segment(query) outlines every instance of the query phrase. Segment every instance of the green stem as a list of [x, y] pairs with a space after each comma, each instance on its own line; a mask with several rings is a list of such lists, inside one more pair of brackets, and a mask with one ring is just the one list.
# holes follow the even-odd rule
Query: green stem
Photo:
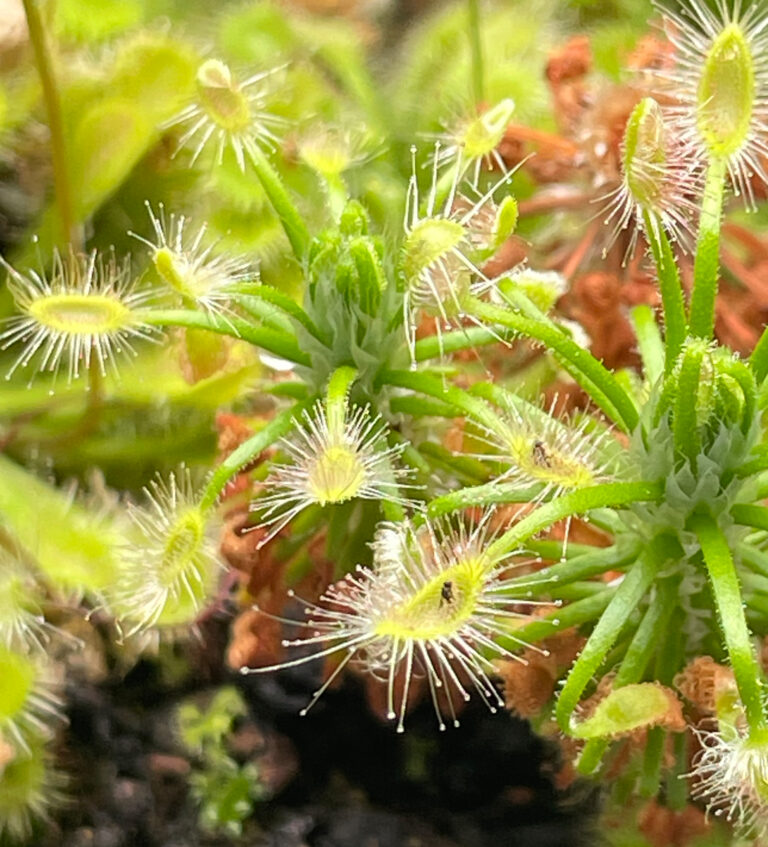
[[429, 399], [408, 395], [392, 397], [389, 402], [390, 411], [394, 414], [402, 413], [414, 417], [438, 417], [455, 418], [456, 410], [454, 406], [435, 399]]
[[686, 349], [676, 381], [678, 388], [675, 404], [675, 411], [673, 419], [673, 433], [676, 452], [688, 458], [694, 471], [696, 470], [696, 460], [701, 448], [701, 441], [698, 423], [698, 400], [704, 349], [696, 345]]
[[304, 222], [290, 198], [280, 178], [264, 154], [257, 145], [253, 144], [248, 146], [248, 153], [255, 171], [273, 207], [279, 218], [297, 260], [302, 264], [305, 259], [309, 250], [310, 235]]
[[219, 465], [211, 476], [203, 492], [200, 505], [202, 510], [207, 510], [213, 506], [231, 478], [243, 468], [255, 460], [261, 452], [269, 447], [293, 428], [296, 417], [312, 405], [313, 400], [307, 400], [294, 406], [278, 415], [262, 429], [238, 447]]
[[212, 332], [244, 340], [277, 356], [297, 364], [309, 366], [311, 362], [310, 357], [300, 350], [292, 336], [268, 328], [256, 327], [244, 320], [230, 316], [226, 317], [185, 310], [157, 310], [144, 312], [137, 315], [143, 323], [155, 326], [175, 326], [208, 330]]
[[552, 427], [565, 436], [569, 435], [571, 431], [564, 423], [551, 415], [544, 409], [507, 389], [499, 385], [482, 381], [473, 384], [469, 389], [469, 393], [482, 398], [490, 402], [512, 415], [514, 419], [523, 419], [533, 426], [542, 428]]
[[689, 321], [691, 334], [707, 339], [713, 337], [715, 302], [717, 293], [719, 270], [720, 231], [727, 168], [725, 159], [721, 157], [714, 157], [710, 160], [706, 175], [694, 264], [694, 281], [690, 304]]
[[631, 432], [638, 423], [639, 417], [635, 402], [619, 383], [611, 372], [588, 351], [583, 348], [561, 330], [552, 324], [524, 316], [519, 313], [487, 303], [476, 298], [470, 298], [466, 306], [469, 313], [484, 320], [501, 325], [541, 342], [557, 355], [563, 366], [590, 396], [599, 407], [626, 432]]
[[737, 524], [761, 530], [768, 531], [768, 508], [759, 505], [749, 504], [735, 504], [731, 509], [731, 515]]
[[329, 379], [326, 396], [326, 412], [328, 428], [331, 433], [338, 433], [343, 432], [346, 424], [347, 404], [348, 394], [358, 374], [355, 368], [347, 366], [343, 366], [336, 369]]
[[754, 592], [765, 595], [768, 599], [768, 577], [758, 573], [754, 573], [753, 571], [744, 569], [740, 575], [741, 580], [746, 592]]
[[481, 327], [468, 327], [464, 329], [450, 331], [440, 336], [434, 335], [423, 338], [416, 342], [414, 348], [414, 361], [419, 362], [435, 358], [452, 353], [498, 343], [499, 339], [508, 340], [516, 335], [511, 331], [493, 332]]
[[492, 432], [504, 431], [505, 425], [503, 421], [487, 403], [454, 386], [448, 385], [442, 380], [423, 373], [412, 371], [386, 370], [380, 374], [377, 381], [381, 384], [387, 384], [391, 386], [410, 389], [451, 404], [459, 411], [469, 416]]
[[667, 734], [662, 727], [653, 727], [648, 730], [646, 744], [643, 753], [643, 759], [639, 790], [641, 796], [645, 798], [652, 798], [658, 793], [662, 761]]
[[690, 521], [690, 529], [697, 535], [710, 579], [711, 588], [726, 646], [751, 733], [765, 733], [768, 729], [762, 699], [762, 674], [754, 650], [744, 614], [743, 602], [737, 574], [727, 540], [717, 523], [710, 516], [696, 515]]
[[[252, 296], [240, 296], [234, 295], [233, 301], [245, 314], [258, 320], [261, 326], [289, 335], [293, 335], [294, 328], [289, 318], [275, 305]], [[183, 304], [188, 308], [194, 309], [195, 305]]]
[[558, 697], [555, 714], [560, 729], [568, 734], [571, 727], [571, 717], [578, 704], [585, 689], [602, 663], [628, 619], [645, 595], [659, 569], [664, 553], [658, 542], [648, 546], [641, 555], [636, 564], [624, 577], [608, 606], [593, 630], [579, 657], [574, 664]]
[[305, 383], [298, 381], [286, 381], [265, 385], [262, 389], [264, 392], [276, 397], [288, 397], [297, 400], [305, 400], [308, 394], [308, 390]]
[[[604, 593], [606, 589], [606, 584], [600, 581], [588, 580], [586, 581], [575, 581], [565, 585], [554, 585], [550, 588], [547, 596], [553, 600], [577, 601], [585, 598]], [[528, 591], [525, 592], [527, 597]]]
[[[651, 600], [623, 658], [613, 683], [613, 689], [633, 684], [641, 681], [652, 656], [658, 645], [659, 633], [667, 631], [667, 625], [676, 604], [679, 579], [661, 580], [656, 598]], [[592, 739], [586, 743], [579, 758], [577, 768], [580, 773], [591, 774], [597, 769], [604, 754], [610, 743], [610, 739]], [[658, 788], [658, 775], [655, 783]]]
[[763, 331], [760, 338], [751, 355], [749, 360], [756, 379], [759, 385], [763, 382], [768, 374], [768, 326]]
[[509, 637], [502, 637], [499, 641], [500, 645], [511, 650], [519, 649], [521, 643], [532, 644], [549, 637], [558, 632], [593, 621], [599, 618], [610, 602], [615, 593], [615, 589], [606, 587], [602, 592], [570, 604], [563, 608], [556, 610], [544, 617], [533, 620], [513, 630]]
[[659, 646], [659, 633], [666, 632], [668, 623], [675, 608], [678, 598], [679, 578], [673, 577], [659, 581], [656, 595], [651, 600], [640, 625], [635, 633], [614, 680], [614, 688], [636, 683], [641, 681], [652, 656]]
[[322, 342], [324, 341], [319, 330], [302, 307], [289, 297], [271, 286], [255, 283], [241, 283], [233, 288], [233, 293], [254, 297], [276, 306], [304, 327], [313, 337]]
[[[741, 478], [756, 476], [767, 470], [768, 470], [768, 453], [762, 452], [755, 458], [737, 467], [734, 471], [735, 476]], [[757, 450], [752, 451], [757, 453]]]
[[744, 434], [748, 434], [752, 426], [757, 411], [758, 399], [757, 385], [752, 371], [747, 364], [732, 358], [723, 362], [720, 366], [723, 373], [733, 378], [738, 384], [742, 392], [744, 400], [741, 423], [741, 429]]
[[681, 348], [687, 333], [687, 324], [682, 289], [678, 267], [668, 238], [658, 220], [652, 217], [650, 212], [646, 211], [643, 214], [646, 236], [650, 246], [656, 267], [663, 308], [665, 331], [665, 371], [669, 373]]
[[[681, 665], [685, 652], [684, 642], [686, 637], [684, 631], [685, 611], [678, 604], [673, 609], [664, 631], [669, 633], [670, 637], [664, 640], [663, 649], [657, 650], [653, 678], [663, 685], [671, 685]], [[641, 796], [652, 797], [658, 794], [666, 741], [668, 734], [662, 727], [656, 727], [648, 731], [648, 738], [644, 754], [640, 786]]]
[[768, 554], [749, 543], [739, 543], [736, 547], [736, 551], [739, 561], [756, 573], [768, 578]]
[[562, 555], [562, 542], [550, 539], [540, 539], [536, 540], [529, 540], [526, 544], [526, 549], [540, 560], [548, 560], [562, 565], [565, 561], [611, 548], [597, 548], [592, 545], [569, 541], [565, 556]]
[[430, 478], [433, 472], [432, 466], [424, 458], [412, 443], [401, 434], [395, 430], [390, 430], [388, 434], [389, 446], [402, 445], [403, 447], [401, 456], [404, 462], [412, 467], [415, 471], [426, 479]]
[[22, 0], [26, 16], [30, 41], [32, 45], [43, 92], [48, 118], [55, 195], [63, 240], [70, 243], [76, 251], [82, 248], [80, 235], [75, 218], [69, 177], [68, 160], [64, 136], [60, 97], [55, 77], [50, 60], [50, 52], [41, 18], [35, 0]]
[[672, 737], [672, 743], [674, 762], [667, 775], [666, 788], [666, 806], [673, 811], [681, 811], [686, 808], [689, 802], [688, 793], [688, 787], [684, 777], [689, 767], [689, 760], [686, 733], [675, 733]]
[[474, 507], [484, 507], [501, 504], [528, 503], [535, 502], [543, 489], [540, 484], [526, 487], [512, 484], [504, 484], [493, 481], [489, 483], [464, 488], [436, 498], [429, 503], [427, 509], [430, 518], [435, 518], [464, 509]]
[[[652, 309], [648, 306], [643, 304], [635, 307], [631, 310], [630, 315], [634, 329], [646, 379], [652, 386], [665, 370], [665, 361], [669, 363], [669, 353], [665, 354], [665, 350], [660, 331]], [[669, 339], [667, 339], [667, 348], [669, 345]]]
[[661, 482], [631, 482], [627, 483], [604, 483], [570, 492], [538, 508], [506, 532], [490, 545], [487, 552], [490, 560], [499, 560], [536, 533], [549, 527], [554, 522], [573, 515], [584, 514], [592, 509], [613, 506], [621, 506], [643, 501], [658, 501], [663, 495], [663, 486]]
[[475, 106], [478, 110], [485, 99], [484, 88], [484, 64], [480, 23], [479, 0], [468, 0], [468, 28], [471, 56], [472, 82], [472, 92]]
[[489, 468], [480, 461], [472, 457], [454, 453], [441, 445], [433, 442], [426, 441], [418, 445], [419, 453], [448, 470], [454, 475], [464, 478], [466, 485], [471, 486], [485, 483], [491, 475]]

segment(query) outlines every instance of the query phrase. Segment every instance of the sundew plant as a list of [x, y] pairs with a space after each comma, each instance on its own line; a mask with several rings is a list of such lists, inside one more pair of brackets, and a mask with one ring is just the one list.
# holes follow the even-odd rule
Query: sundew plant
[[[768, 633], [768, 447], [765, 425], [768, 331], [748, 355], [738, 355], [714, 338], [724, 205], [759, 206], [765, 191], [768, 136], [768, 8], [754, 3], [690, 0], [655, 10], [666, 38], [663, 58], [640, 76], [622, 138], [618, 178], [592, 204], [607, 245], [628, 261], [647, 261], [659, 307], [636, 306], [631, 315], [641, 366], [614, 371], [591, 353], [584, 332], [556, 308], [568, 280], [542, 268], [500, 260], [522, 223], [518, 193], [531, 197], [524, 156], [513, 158], [503, 146], [517, 107], [514, 96], [492, 97], [481, 10], [470, 0], [466, 29], [472, 106], [430, 134], [384, 139], [373, 108], [367, 126], [291, 114], [279, 95], [316, 85], [313, 69], [279, 62], [242, 72], [235, 62], [154, 45], [158, 67], [174, 57], [186, 100], [151, 115], [151, 133], [162, 134], [166, 186], [193, 171], [214, 199], [219, 227], [173, 206], [173, 190], [150, 195], [123, 248], [106, 248], [97, 227], [83, 228], [102, 202], [77, 195], [50, 40], [35, 0], [23, 2], [49, 123], [57, 204], [45, 213], [37, 249], [1, 260], [13, 306], [0, 337], [18, 415], [62, 424], [52, 448], [99, 451], [98, 427], [124, 441], [120, 461], [131, 462], [133, 445], [110, 422], [111, 387], [149, 373], [171, 344], [193, 389], [214, 385], [212, 404], [232, 408], [215, 463], [147, 475], [143, 497], [88, 499], [68, 495], [3, 456], [0, 519], [0, 834], [21, 841], [58, 800], [63, 782], [48, 753], [63, 714], [46, 658], [52, 646], [75, 650], [48, 611], [52, 605], [85, 609], [113, 624], [114, 638], [142, 650], [164, 639], [188, 637], [236, 581], [238, 610], [229, 662], [244, 674], [267, 674], [316, 661], [320, 683], [304, 714], [346, 673], [369, 677], [382, 687], [393, 732], [407, 732], [409, 710], [423, 697], [434, 707], [435, 731], [459, 731], [466, 700], [520, 712], [560, 745], [583, 779], [604, 777], [628, 795], [679, 814], [691, 802], [753, 839], [768, 836], [768, 736], [762, 640]], [[523, 350], [554, 363], [533, 391], [520, 363]], [[552, 374], [582, 391], [581, 407], [560, 414]], [[371, 94], [345, 57], [338, 74], [364, 105]], [[243, 249], [233, 243], [234, 220], [245, 230], [251, 214], [260, 236]], [[259, 390], [226, 371], [235, 356], [245, 363]], [[553, 684], [536, 692], [529, 671], [545, 668]], [[90, 129], [96, 133], [103, 111], [119, 107], [104, 99]], [[259, 203], [237, 196], [249, 184]], [[249, 564], [238, 577], [235, 552]]]

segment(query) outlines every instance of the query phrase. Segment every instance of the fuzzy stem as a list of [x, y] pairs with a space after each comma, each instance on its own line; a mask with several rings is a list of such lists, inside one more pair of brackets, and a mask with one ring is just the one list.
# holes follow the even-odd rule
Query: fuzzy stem
[[631, 432], [638, 423], [639, 417], [635, 403], [609, 370], [590, 353], [554, 325], [524, 316], [519, 313], [487, 303], [476, 298], [469, 298], [466, 306], [468, 313], [490, 322], [499, 324], [541, 342], [557, 355], [563, 366], [590, 396], [599, 407], [626, 432]]
[[254, 144], [249, 146], [248, 151], [251, 162], [264, 190], [280, 220], [295, 256], [300, 263], [304, 261], [309, 250], [310, 237], [307, 227], [290, 198], [280, 178], [262, 151]]
[[613, 506], [620, 506], [643, 501], [657, 501], [663, 497], [663, 486], [661, 482], [630, 482], [628, 483], [604, 483], [573, 491], [539, 507], [493, 542], [487, 550], [489, 560], [500, 560], [537, 532], [547, 528], [553, 523], [566, 517], [586, 513], [592, 509]]
[[701, 347], [696, 346], [686, 349], [677, 379], [677, 392], [673, 422], [674, 443], [676, 452], [688, 458], [694, 471], [696, 470], [696, 458], [701, 449], [701, 441], [698, 423], [698, 397], [704, 351]]
[[206, 330], [246, 341], [288, 361], [307, 366], [311, 364], [310, 357], [299, 349], [295, 339], [290, 335], [267, 328], [255, 327], [250, 323], [239, 318], [229, 316], [223, 317], [194, 311], [180, 310], [159, 310], [140, 313], [140, 320], [144, 323], [155, 326], [176, 326]]
[[345, 426], [347, 407], [347, 398], [350, 390], [358, 374], [354, 367], [343, 366], [336, 369], [329, 379], [326, 396], [326, 413], [329, 432], [343, 433]]
[[733, 378], [738, 384], [743, 394], [744, 402], [741, 424], [741, 429], [744, 434], [748, 434], [752, 426], [757, 410], [758, 398], [757, 385], [752, 371], [746, 363], [732, 358], [721, 363], [722, 372]]
[[[605, 591], [605, 583], [593, 580], [578, 580], [565, 585], [557, 585], [551, 586], [548, 593], [548, 597], [552, 600], [565, 600], [570, 602], [601, 594]], [[530, 592], [526, 589], [526, 598]]]
[[767, 732], [768, 728], [762, 702], [762, 674], [754, 650], [744, 614], [743, 602], [737, 574], [727, 540], [717, 523], [710, 516], [696, 515], [690, 520], [690, 529], [697, 535], [710, 579], [713, 597], [731, 664], [751, 734]]
[[441, 335], [430, 335], [415, 342], [414, 349], [414, 362], [420, 362], [452, 353], [498, 343], [500, 338], [506, 340], [513, 338], [515, 333], [511, 331], [493, 331], [480, 327], [468, 327], [459, 330], [455, 330]]
[[320, 332], [302, 307], [289, 297], [271, 286], [258, 283], [242, 283], [233, 287], [232, 291], [236, 294], [254, 297], [276, 306], [296, 321], [318, 340], [323, 341]]
[[623, 659], [614, 681], [614, 688], [637, 683], [641, 680], [653, 654], [659, 646], [658, 637], [660, 632], [667, 632], [667, 625], [678, 599], [679, 578], [673, 577], [659, 581], [656, 595], [651, 601]]
[[[684, 630], [685, 611], [678, 605], [674, 606], [666, 624], [665, 632], [670, 634], [669, 639], [664, 639], [663, 648], [657, 651], [653, 676], [661, 685], [671, 685], [675, 675], [678, 671], [684, 655], [683, 641], [686, 637]], [[658, 793], [667, 737], [668, 733], [660, 727], [655, 727], [649, 731], [643, 763], [640, 785], [640, 794], [644, 797], [652, 797]], [[674, 584], [669, 579], [666, 584]]]
[[496, 481], [464, 488], [436, 498], [429, 503], [427, 508], [429, 517], [434, 519], [463, 509], [474, 507], [487, 507], [502, 504], [512, 504], [517, 503], [528, 504], [539, 499], [543, 487], [539, 484], [523, 487], [513, 484], [504, 484]]
[[656, 267], [663, 308], [665, 333], [665, 371], [670, 372], [687, 333], [687, 322], [679, 272], [668, 237], [659, 223], [646, 210], [643, 214], [646, 234], [652, 253]]
[[528, 644], [537, 642], [549, 637], [558, 632], [593, 621], [599, 618], [610, 602], [615, 593], [615, 589], [606, 587], [603, 591], [578, 601], [571, 603], [563, 608], [554, 611], [542, 618], [534, 619], [523, 625], [512, 630], [509, 637], [503, 637], [499, 639], [499, 645], [511, 650], [519, 649], [521, 642]]
[[233, 475], [258, 458], [259, 454], [285, 435], [293, 428], [295, 418], [312, 405], [313, 400], [307, 400], [292, 407], [276, 416], [262, 429], [238, 447], [219, 465], [211, 476], [203, 492], [200, 505], [202, 510], [207, 510], [213, 506]]
[[69, 242], [75, 250], [81, 249], [81, 240], [74, 213], [69, 175], [59, 92], [50, 60], [50, 52], [41, 18], [35, 0], [22, 0], [27, 21], [30, 41], [32, 45], [48, 117], [55, 195], [62, 237], [65, 242]]
[[616, 545], [606, 548], [600, 548], [557, 563], [537, 571], [532, 575], [526, 575], [509, 581], [510, 590], [514, 591], [516, 581], [523, 587], [527, 587], [534, 596], [545, 593], [576, 581], [597, 577], [609, 571], [623, 570], [626, 566], [636, 559], [639, 547], [633, 543], [626, 545]]
[[451, 404], [459, 411], [468, 415], [491, 431], [498, 431], [506, 427], [503, 421], [485, 402], [454, 386], [447, 385], [441, 380], [427, 374], [412, 371], [386, 370], [381, 373], [378, 378], [379, 383], [398, 387], [411, 389]]
[[591, 544], [570, 541], [564, 556], [562, 549], [562, 542], [552, 539], [543, 538], [536, 540], [529, 539], [526, 543], [526, 548], [537, 557], [562, 564], [567, 560], [571, 560], [588, 554], [592, 554], [598, 550], [603, 550], [611, 548], [596, 548]]
[[694, 269], [694, 280], [690, 303], [689, 320], [691, 334], [707, 339], [712, 337], [714, 326], [715, 299], [717, 294], [719, 266], [720, 230], [727, 167], [725, 158], [713, 157], [709, 163], [706, 176], [695, 256]]
[[480, 22], [479, 0], [468, 0], [468, 31], [470, 44], [472, 77], [472, 93], [475, 107], [478, 111], [485, 99], [484, 88], [484, 63]]
[[[238, 296], [234, 295], [233, 301], [245, 314], [258, 320], [262, 326], [292, 336], [294, 328], [288, 316], [273, 304], [252, 296]], [[195, 304], [185, 304], [185, 308], [195, 309]]]
[[[648, 664], [658, 644], [659, 633], [666, 631], [667, 624], [676, 603], [679, 579], [667, 579], [660, 583], [657, 597], [651, 600], [623, 658], [621, 664], [613, 682], [614, 689], [640, 682], [644, 675]], [[577, 770], [584, 775], [593, 773], [597, 768], [611, 740], [606, 738], [588, 740], [578, 759]]]
[[[634, 329], [646, 379], [652, 386], [665, 370], [665, 362], [669, 362], [669, 354], [665, 353], [665, 349], [658, 326], [652, 309], [646, 305], [641, 305], [632, 309], [630, 315]], [[667, 351], [669, 347], [669, 338], [667, 338]]]
[[602, 663], [631, 614], [643, 598], [651, 584], [664, 557], [663, 545], [657, 540], [645, 549], [632, 569], [626, 574], [608, 606], [593, 630], [579, 657], [574, 664], [558, 698], [555, 715], [562, 732], [569, 733], [571, 728], [571, 716], [578, 704], [583, 692]]

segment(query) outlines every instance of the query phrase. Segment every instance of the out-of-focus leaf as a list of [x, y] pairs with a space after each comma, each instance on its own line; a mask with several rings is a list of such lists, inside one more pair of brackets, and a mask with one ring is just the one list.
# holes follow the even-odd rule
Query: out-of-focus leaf
[[144, 18], [144, 0], [100, 0], [96, 3], [92, 0], [57, 0], [55, 7], [55, 30], [59, 37], [87, 44], [97, 42], [109, 38], [141, 23]]
[[129, 99], [149, 123], [158, 124], [173, 116], [193, 94], [198, 57], [189, 47], [182, 43], [166, 38], [142, 35], [122, 47], [116, 57], [110, 87], [110, 94]]
[[64, 588], [99, 591], [114, 579], [116, 565], [114, 553], [119, 536], [116, 528], [106, 518], [100, 521], [95, 519], [93, 514], [66, 495], [24, 469], [5, 456], [0, 455], [0, 526], [28, 553], [32, 555], [43, 573], [52, 584]]
[[154, 128], [129, 99], [115, 98], [95, 103], [82, 117], [68, 150], [73, 191], [77, 204], [78, 218], [84, 219], [119, 186], [142, 155], [154, 134]]

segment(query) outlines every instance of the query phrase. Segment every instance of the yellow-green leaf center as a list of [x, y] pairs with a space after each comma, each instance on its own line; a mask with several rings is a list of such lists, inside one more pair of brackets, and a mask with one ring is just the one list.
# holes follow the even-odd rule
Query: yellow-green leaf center
[[754, 60], [743, 31], [737, 23], [730, 23], [714, 40], [707, 54], [698, 89], [697, 126], [702, 139], [711, 155], [717, 157], [727, 157], [739, 151], [748, 139], [755, 97]]
[[360, 457], [355, 451], [344, 445], [331, 445], [318, 455], [309, 470], [307, 484], [310, 493], [321, 506], [333, 503], [342, 503], [357, 496], [364, 484], [366, 476], [365, 468]]
[[386, 618], [379, 621], [374, 630], [378, 635], [403, 639], [426, 640], [452, 636], [474, 614], [483, 585], [487, 564], [481, 557], [472, 557], [446, 569], [423, 586], [409, 599], [393, 609]]
[[72, 335], [95, 335], [106, 334], [120, 330], [130, 325], [132, 320], [131, 310], [118, 300], [110, 296], [99, 294], [64, 293], [45, 295], [34, 300], [28, 307], [29, 314], [40, 324], [61, 333]]
[[251, 114], [248, 100], [233, 77], [228, 66], [218, 60], [209, 60], [200, 67], [197, 77], [198, 90], [201, 102], [209, 117], [224, 130], [231, 133], [241, 132], [249, 126], [251, 119]]

